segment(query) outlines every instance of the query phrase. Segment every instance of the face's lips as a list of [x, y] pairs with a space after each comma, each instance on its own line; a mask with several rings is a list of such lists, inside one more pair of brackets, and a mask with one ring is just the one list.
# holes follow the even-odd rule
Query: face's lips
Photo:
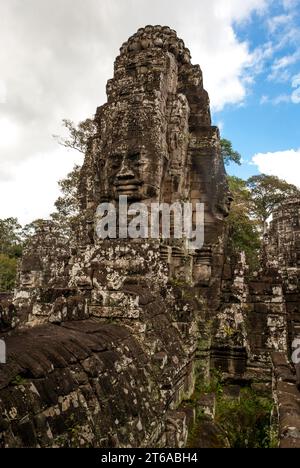
[[117, 190], [119, 191], [138, 190], [139, 186], [137, 185], [133, 185], [127, 184], [129, 185], [121, 185], [117, 186]]
[[135, 179], [126, 179], [122, 180], [118, 180], [113, 184], [116, 186], [123, 186], [132, 185], [136, 186], [137, 185], [141, 185], [141, 182], [139, 180]]
[[134, 180], [127, 180], [122, 181], [118, 181], [114, 184], [118, 193], [119, 192], [125, 193], [129, 192], [129, 193], [138, 191], [141, 185], [141, 182]]

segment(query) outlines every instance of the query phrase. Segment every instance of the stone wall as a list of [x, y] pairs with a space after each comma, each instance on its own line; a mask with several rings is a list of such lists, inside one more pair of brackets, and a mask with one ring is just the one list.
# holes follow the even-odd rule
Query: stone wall
[[266, 266], [269, 271], [275, 270], [281, 279], [281, 284], [285, 315], [285, 331], [284, 336], [287, 347], [283, 352], [274, 354], [273, 359], [275, 390], [278, 405], [279, 423], [280, 447], [300, 448], [300, 409], [299, 364], [295, 367], [292, 361], [292, 356], [295, 346], [294, 340], [299, 339], [300, 321], [300, 199], [291, 199], [286, 202], [275, 211], [270, 228], [265, 240], [265, 250]]
[[18, 322], [16, 311], [13, 302], [13, 293], [0, 293], [0, 333], [8, 332], [14, 328]]
[[249, 274], [243, 255], [241, 259], [230, 258], [224, 265], [222, 305], [215, 320], [211, 354], [211, 366], [221, 369], [225, 379], [233, 380], [242, 385], [247, 385], [263, 394], [273, 395], [277, 410], [280, 447], [300, 447], [299, 427], [300, 429], [299, 411], [300, 394], [299, 389], [299, 365], [295, 368], [292, 362], [293, 343], [299, 336], [299, 314], [300, 296], [299, 282], [300, 276], [299, 261], [300, 201], [294, 199], [287, 201], [275, 211], [269, 229], [264, 238], [260, 271]]
[[297, 382], [297, 378], [295, 375], [295, 370], [289, 361], [285, 353], [276, 352], [272, 354], [273, 372], [273, 393], [275, 401], [276, 402], [279, 434], [279, 444], [280, 448], [300, 448], [300, 402], [299, 381]]

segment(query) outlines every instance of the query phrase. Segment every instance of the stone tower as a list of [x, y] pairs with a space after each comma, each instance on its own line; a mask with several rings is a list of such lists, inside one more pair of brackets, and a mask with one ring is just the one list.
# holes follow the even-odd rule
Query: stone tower
[[300, 337], [300, 286], [299, 282], [300, 274], [300, 199], [289, 199], [281, 206], [276, 209], [273, 214], [273, 219], [265, 239], [265, 250], [267, 269], [277, 271], [282, 279], [283, 287], [283, 292], [287, 316], [288, 332], [288, 347], [290, 354], [292, 349], [292, 343], [295, 338]]
[[[152, 202], [167, 203], [190, 201], [194, 206], [201, 201], [205, 207], [205, 244], [203, 248], [192, 252], [186, 252], [183, 243], [174, 239], [150, 243], [157, 248], [168, 267], [169, 276], [188, 282], [192, 285], [204, 288], [203, 293], [210, 297], [216, 307], [222, 264], [224, 219], [228, 214], [231, 200], [226, 181], [223, 161], [221, 157], [219, 133], [217, 128], [211, 126], [208, 94], [203, 88], [202, 73], [199, 66], [192, 65], [189, 51], [173, 30], [167, 27], [155, 26], [146, 26], [133, 35], [121, 48], [114, 67], [114, 78], [107, 83], [108, 102], [97, 109], [95, 120], [97, 132], [91, 139], [81, 172], [79, 191], [81, 212], [80, 221], [70, 245], [60, 235], [56, 227], [46, 223], [42, 228], [38, 239], [34, 239], [23, 260], [19, 290], [26, 290], [17, 294], [25, 319], [31, 321], [60, 320], [62, 302], [72, 302], [71, 318], [94, 315], [99, 298], [98, 288], [102, 281], [107, 282], [107, 275], [103, 275], [103, 262], [98, 257], [98, 253], [121, 244], [127, 248], [134, 243], [129, 241], [103, 242], [96, 238], [95, 227], [97, 206], [103, 202], [112, 202], [118, 207], [118, 197], [125, 194], [130, 202], [142, 202], [149, 206]], [[23, 310], [27, 308], [26, 291], [30, 293], [29, 317]], [[66, 317], [70, 319], [69, 305], [64, 308]], [[75, 295], [78, 311], [73, 308]], [[51, 244], [56, 246], [56, 252], [51, 252]], [[136, 240], [135, 245], [143, 244], [143, 240]], [[128, 255], [129, 263], [137, 261]], [[109, 267], [115, 270], [114, 259]], [[126, 276], [124, 268], [121, 275]]]
[[[2, 445], [67, 446], [74, 444], [85, 446], [183, 446], [186, 441], [189, 412], [181, 403], [194, 392], [195, 378], [205, 378], [209, 371], [209, 323], [219, 305], [225, 234], [224, 219], [228, 214], [231, 199], [226, 180], [218, 129], [211, 125], [208, 94], [204, 89], [200, 67], [192, 65], [189, 51], [170, 27], [145, 26], [124, 43], [115, 62], [114, 77], [107, 83], [107, 103], [97, 109], [95, 120], [97, 132], [90, 140], [81, 173], [78, 194], [80, 202], [80, 216], [71, 239], [65, 237], [55, 223], [45, 222], [25, 250], [14, 300], [19, 328], [8, 339], [9, 365], [0, 370], [0, 401], [4, 402], [6, 414], [14, 414], [13, 420], [6, 417], [1, 440]], [[107, 201], [118, 209], [119, 195], [126, 195], [130, 202], [144, 202], [147, 206], [154, 202], [205, 204], [204, 245], [201, 249], [189, 251], [182, 239], [99, 239], [96, 234], [97, 206]], [[20, 403], [20, 389], [12, 384], [19, 375], [31, 384], [22, 391], [28, 401], [25, 406]], [[71, 422], [78, 430], [78, 441], [74, 441], [74, 431], [69, 430]]]

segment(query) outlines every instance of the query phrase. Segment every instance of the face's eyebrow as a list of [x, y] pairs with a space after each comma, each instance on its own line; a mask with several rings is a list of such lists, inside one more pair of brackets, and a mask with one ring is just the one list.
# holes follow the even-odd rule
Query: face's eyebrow
[[108, 155], [107, 159], [110, 160], [118, 160], [123, 158], [123, 156], [119, 153], [112, 153]]

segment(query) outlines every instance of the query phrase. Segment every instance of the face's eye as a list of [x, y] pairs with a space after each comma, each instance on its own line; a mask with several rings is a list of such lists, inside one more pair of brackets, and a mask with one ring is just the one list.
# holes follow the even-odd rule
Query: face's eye
[[122, 156], [120, 155], [114, 155], [110, 157], [110, 164], [113, 169], [118, 169], [120, 167], [122, 160]]
[[132, 153], [127, 156], [128, 159], [132, 164], [139, 165], [140, 161], [140, 154], [138, 153]]

